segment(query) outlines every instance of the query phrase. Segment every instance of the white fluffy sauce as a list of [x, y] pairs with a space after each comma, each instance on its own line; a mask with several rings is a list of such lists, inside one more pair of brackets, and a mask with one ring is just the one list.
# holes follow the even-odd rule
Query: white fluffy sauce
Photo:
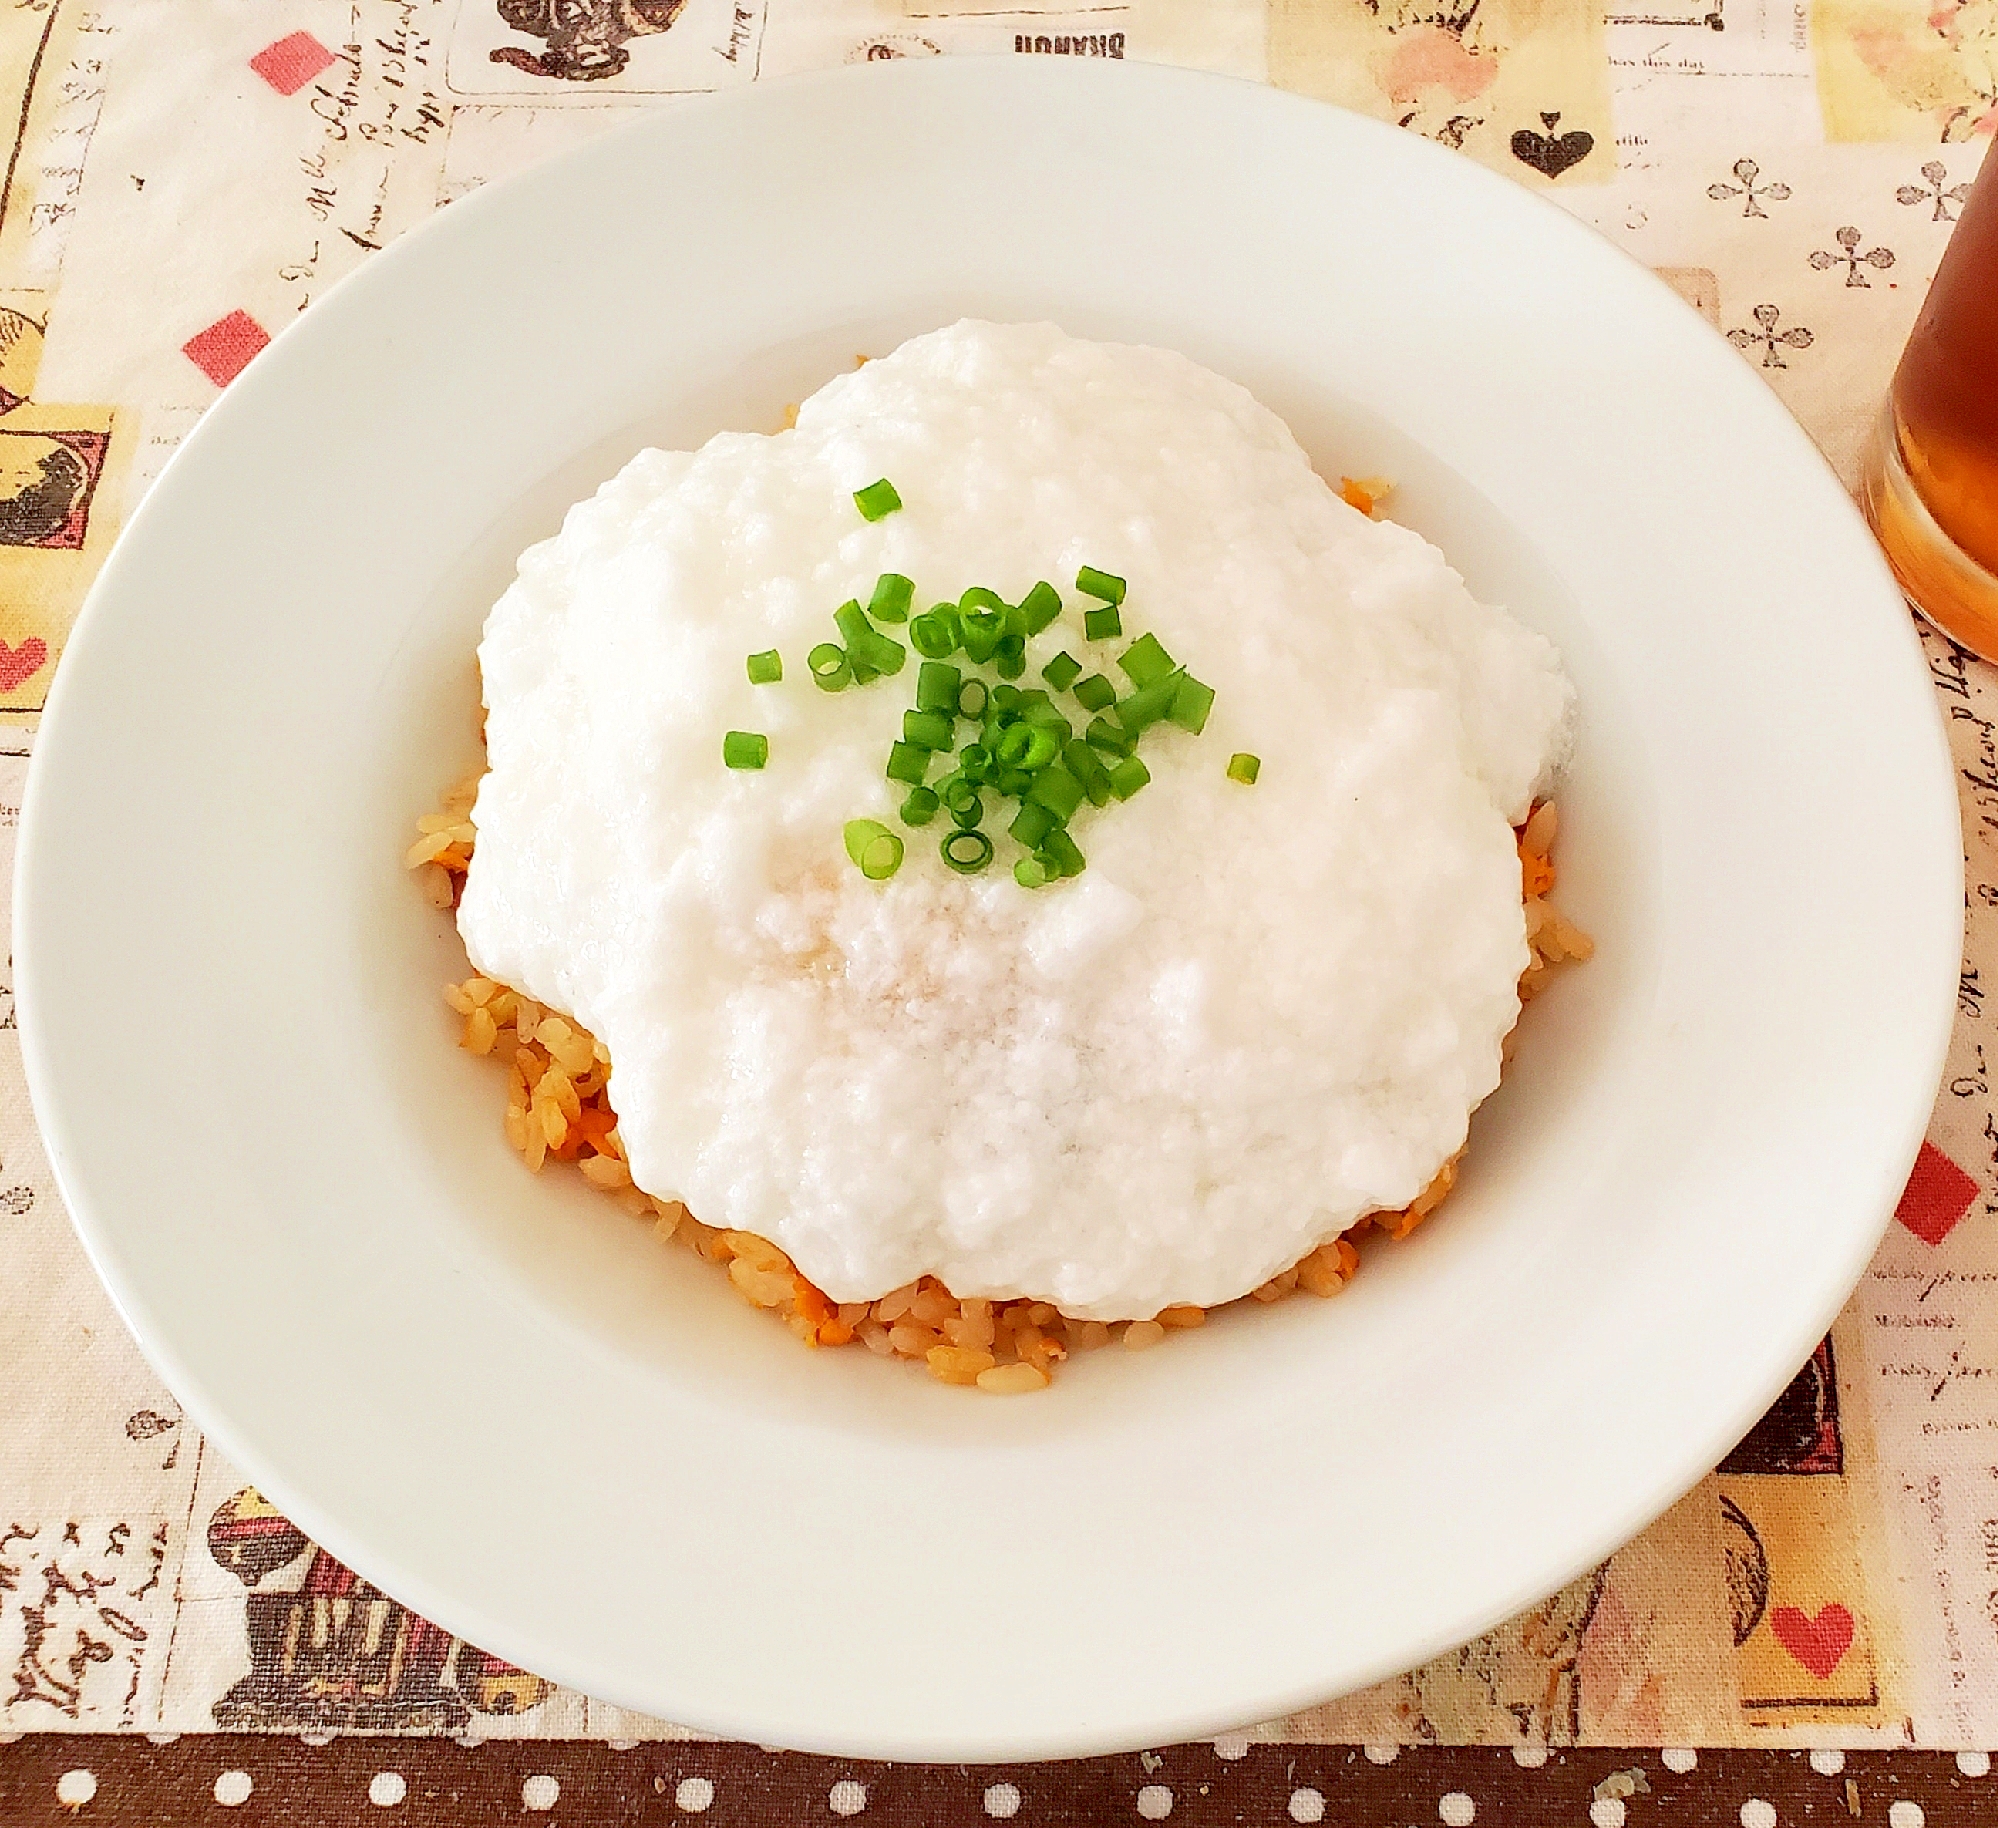
[[[1237, 1298], [1370, 1211], [1406, 1205], [1464, 1141], [1470, 1112], [1495, 1087], [1527, 952], [1512, 831], [1565, 753], [1573, 693], [1547, 640], [1472, 596], [1438, 551], [1407, 529], [1366, 519], [1327, 489], [1284, 424], [1240, 387], [1169, 351], [1075, 341], [1053, 327], [960, 322], [825, 385], [784, 434], [721, 434], [696, 453], [643, 452], [522, 560], [481, 641], [490, 764], [459, 925], [475, 966], [584, 1022], [610, 1049], [621, 1132], [638, 1185], [713, 1224], [768, 1236], [835, 1300], [872, 1299], [927, 1272], [961, 1296], [1034, 1296], [1106, 1320]], [[1072, 822], [1088, 871], [1037, 893], [1016, 886], [1001, 816], [989, 871], [960, 878], [935, 855], [945, 825], [907, 831], [882, 763], [913, 695], [913, 672], [831, 696], [812, 686], [805, 653], [833, 635], [829, 612], [888, 569], [916, 579], [918, 608], [984, 583], [1015, 600], [1043, 576], [1063, 590], [1064, 616], [1030, 644], [1027, 685], [1062, 647], [1100, 668], [1146, 629], [1219, 694], [1203, 736], [1160, 725], [1142, 743], [1152, 785]], [[1128, 578], [1124, 641], [1085, 644], [1073, 578], [1084, 562]], [[865, 881], [843, 855], [842, 825], [864, 815], [904, 832], [908, 860], [886, 884]], [[727, 771], [719, 752], [727, 729], [768, 733], [765, 771]], [[906, 507], [870, 526], [851, 491], [887, 475]], [[781, 649], [784, 683], [749, 686], [746, 653]], [[1263, 757], [1255, 787], [1225, 778], [1233, 750]]]

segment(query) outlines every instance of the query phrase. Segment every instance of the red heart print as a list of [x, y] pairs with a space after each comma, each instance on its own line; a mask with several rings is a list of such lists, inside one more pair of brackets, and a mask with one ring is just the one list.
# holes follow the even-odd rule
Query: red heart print
[[1852, 1644], [1855, 1629], [1853, 1616], [1845, 1606], [1834, 1601], [1820, 1608], [1814, 1618], [1795, 1607], [1777, 1607], [1771, 1614], [1771, 1627], [1784, 1648], [1813, 1675], [1821, 1680], [1830, 1677]]
[[30, 636], [14, 648], [0, 640], [0, 692], [12, 690], [41, 669], [47, 658], [47, 647], [43, 638]]

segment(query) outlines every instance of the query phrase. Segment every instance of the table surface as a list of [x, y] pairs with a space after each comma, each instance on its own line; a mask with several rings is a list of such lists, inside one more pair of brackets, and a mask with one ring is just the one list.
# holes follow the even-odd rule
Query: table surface
[[[272, 1512], [183, 1416], [122, 1329], [72, 1236], [34, 1133], [7, 990], [0, 1001], [0, 1819], [189, 1819], [245, 1810], [291, 1821], [570, 1810], [594, 1820], [1125, 1820], [1638, 1822], [1642, 1813], [1763, 1828], [1822, 1812], [1909, 1828], [1971, 1819], [1998, 1735], [1998, 1120], [1985, 1041], [1987, 964], [1998, 970], [1998, 675], [1928, 636], [1929, 659], [1958, 760], [1972, 886], [1959, 1022], [1929, 1141], [1879, 1257], [1826, 1341], [1764, 1423], [1674, 1511], [1584, 1579], [1478, 1643], [1367, 1692], [1206, 1745], [1009, 1771], [868, 1767], [710, 1743], [551, 1685], [447, 1636], [356, 1578]], [[447, 201], [680, 94], [868, 58], [971, 54], [1149, 59], [1261, 79], [1396, 120], [1545, 192], [1668, 278], [1772, 385], [1846, 479], [1998, 113], [1998, 6], [1979, 0], [1709, 0], [1605, 13], [1585, 0], [1155, 0], [997, 11], [990, 0], [603, 0], [28, 0], [0, 15], [0, 118], [12, 123], [0, 225], [0, 869], [4, 869], [46, 684], [94, 568], [175, 443], [276, 330], [329, 284]], [[560, 375], [560, 327], [521, 359], [523, 387]]]

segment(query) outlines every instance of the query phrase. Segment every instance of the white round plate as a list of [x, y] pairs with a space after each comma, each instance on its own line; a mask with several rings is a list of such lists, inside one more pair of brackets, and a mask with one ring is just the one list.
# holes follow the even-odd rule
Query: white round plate
[[[19, 997], [35, 1103], [74, 1220], [144, 1350], [227, 1455], [330, 1552], [440, 1624], [551, 1679], [698, 1728], [786, 1746], [919, 1759], [1024, 1758], [1159, 1743], [1281, 1713], [1392, 1673], [1486, 1628], [1603, 1558], [1720, 1459], [1809, 1353], [1862, 1269], [1914, 1155], [1940, 1068], [1955, 986], [1962, 874], [1951, 774], [1910, 622], [1852, 507], [1754, 371], [1652, 277], [1552, 206], [1412, 136], [1280, 93], [1158, 68], [912, 61], [685, 103], [446, 212], [312, 308], [215, 405], [136, 514], [76, 629], [37, 748], [19, 863]], [[517, 552], [640, 446], [761, 428], [837, 370], [960, 314], [1056, 320], [1073, 333], [1170, 345], [1245, 383], [1290, 421], [1325, 471], [1399, 478], [1398, 512], [1565, 650], [1587, 722], [1564, 802], [1563, 900], [1600, 949], [1529, 1011], [1508, 1083], [1478, 1117], [1462, 1191], [1334, 1303], [1247, 1304], [1160, 1351], [1092, 1355], [1031, 1401], [981, 1398], [857, 1352], [813, 1352], [566, 1174], [530, 1179], [503, 1145], [495, 1070], [459, 1052], [438, 990], [463, 957], [400, 867], [414, 819], [476, 761], [474, 637]]]

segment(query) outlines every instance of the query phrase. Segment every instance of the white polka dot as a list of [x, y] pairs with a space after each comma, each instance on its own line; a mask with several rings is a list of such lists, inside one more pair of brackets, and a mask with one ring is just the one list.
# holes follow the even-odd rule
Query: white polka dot
[[676, 1788], [674, 1798], [676, 1807], [683, 1812], [693, 1814], [703, 1813], [712, 1805], [715, 1795], [714, 1784], [706, 1778], [697, 1776], [681, 1779]]
[[1739, 1814], [1740, 1828], [1776, 1828], [1777, 1813], [1773, 1805], [1763, 1799], [1752, 1798], [1742, 1804]]
[[1315, 1788], [1303, 1787], [1293, 1791], [1289, 1799], [1288, 1812], [1294, 1823], [1307, 1825], [1323, 1822], [1326, 1806], [1325, 1799], [1322, 1793]]
[[1009, 1819], [1017, 1814], [1021, 1805], [1021, 1795], [1017, 1787], [1009, 1783], [999, 1783], [990, 1786], [984, 1791], [983, 1805], [986, 1815], [996, 1819]]
[[867, 1806], [867, 1790], [863, 1783], [849, 1779], [843, 1779], [833, 1785], [828, 1795], [828, 1805], [834, 1814], [844, 1817], [855, 1815], [864, 1811]]
[[1979, 1750], [1966, 1750], [1956, 1754], [1956, 1763], [1961, 1774], [1970, 1778], [1982, 1778], [1989, 1773], [1991, 1762], [1989, 1753]]
[[1164, 1820], [1171, 1814], [1173, 1807], [1173, 1793], [1169, 1787], [1161, 1785], [1146, 1785], [1138, 1791], [1136, 1801], [1137, 1812], [1144, 1819], [1150, 1821]]
[[368, 1795], [370, 1803], [378, 1807], [388, 1808], [400, 1805], [405, 1799], [407, 1792], [406, 1781], [400, 1772], [390, 1770], [376, 1773], [369, 1782]]
[[1447, 1828], [1469, 1828], [1477, 1815], [1474, 1800], [1466, 1793], [1459, 1791], [1446, 1794], [1438, 1800], [1438, 1816]]
[[1684, 1774], [1696, 1768], [1698, 1763], [1698, 1753], [1692, 1748], [1675, 1747], [1663, 1749], [1660, 1754], [1661, 1761], [1667, 1769], [1677, 1774]]
[[224, 1807], [235, 1807], [247, 1801], [253, 1792], [254, 1785], [250, 1774], [239, 1769], [226, 1770], [218, 1776], [213, 1787], [213, 1795], [216, 1802]]
[[143, 1736], [148, 1743], [157, 1747], [162, 1747], [176, 1743], [181, 1735], [176, 1732], [149, 1732]]
[[1623, 1828], [1626, 1813], [1623, 1799], [1605, 1796], [1593, 1800], [1590, 1806], [1589, 1815], [1594, 1828]]
[[1391, 1743], [1367, 1743], [1364, 1748], [1365, 1755], [1369, 1761], [1377, 1765], [1385, 1765], [1394, 1762], [1400, 1751], [1399, 1745]]
[[55, 1791], [58, 1802], [65, 1807], [75, 1809], [88, 1804], [96, 1794], [98, 1786], [94, 1773], [86, 1769], [72, 1769], [62, 1774], [57, 1780]]
[[1517, 1765], [1526, 1769], [1536, 1769], [1545, 1765], [1549, 1758], [1549, 1749], [1544, 1745], [1523, 1743], [1514, 1745], [1511, 1749], [1512, 1757]]
[[1889, 1828], [1924, 1828], [1925, 1814], [1921, 1806], [1911, 1800], [1901, 1800], [1892, 1804], [1888, 1812]]
[[523, 1806], [526, 1810], [545, 1812], [553, 1809], [560, 1795], [560, 1786], [557, 1778], [547, 1774], [534, 1774], [524, 1781], [521, 1792]]
[[1809, 1763], [1813, 1771], [1822, 1776], [1833, 1777], [1841, 1774], [1845, 1763], [1845, 1756], [1842, 1750], [1834, 1748], [1817, 1748], [1809, 1752]]
[[1217, 1757], [1231, 1761], [1246, 1757], [1251, 1743], [1246, 1734], [1225, 1734], [1215, 1739], [1214, 1748]]

